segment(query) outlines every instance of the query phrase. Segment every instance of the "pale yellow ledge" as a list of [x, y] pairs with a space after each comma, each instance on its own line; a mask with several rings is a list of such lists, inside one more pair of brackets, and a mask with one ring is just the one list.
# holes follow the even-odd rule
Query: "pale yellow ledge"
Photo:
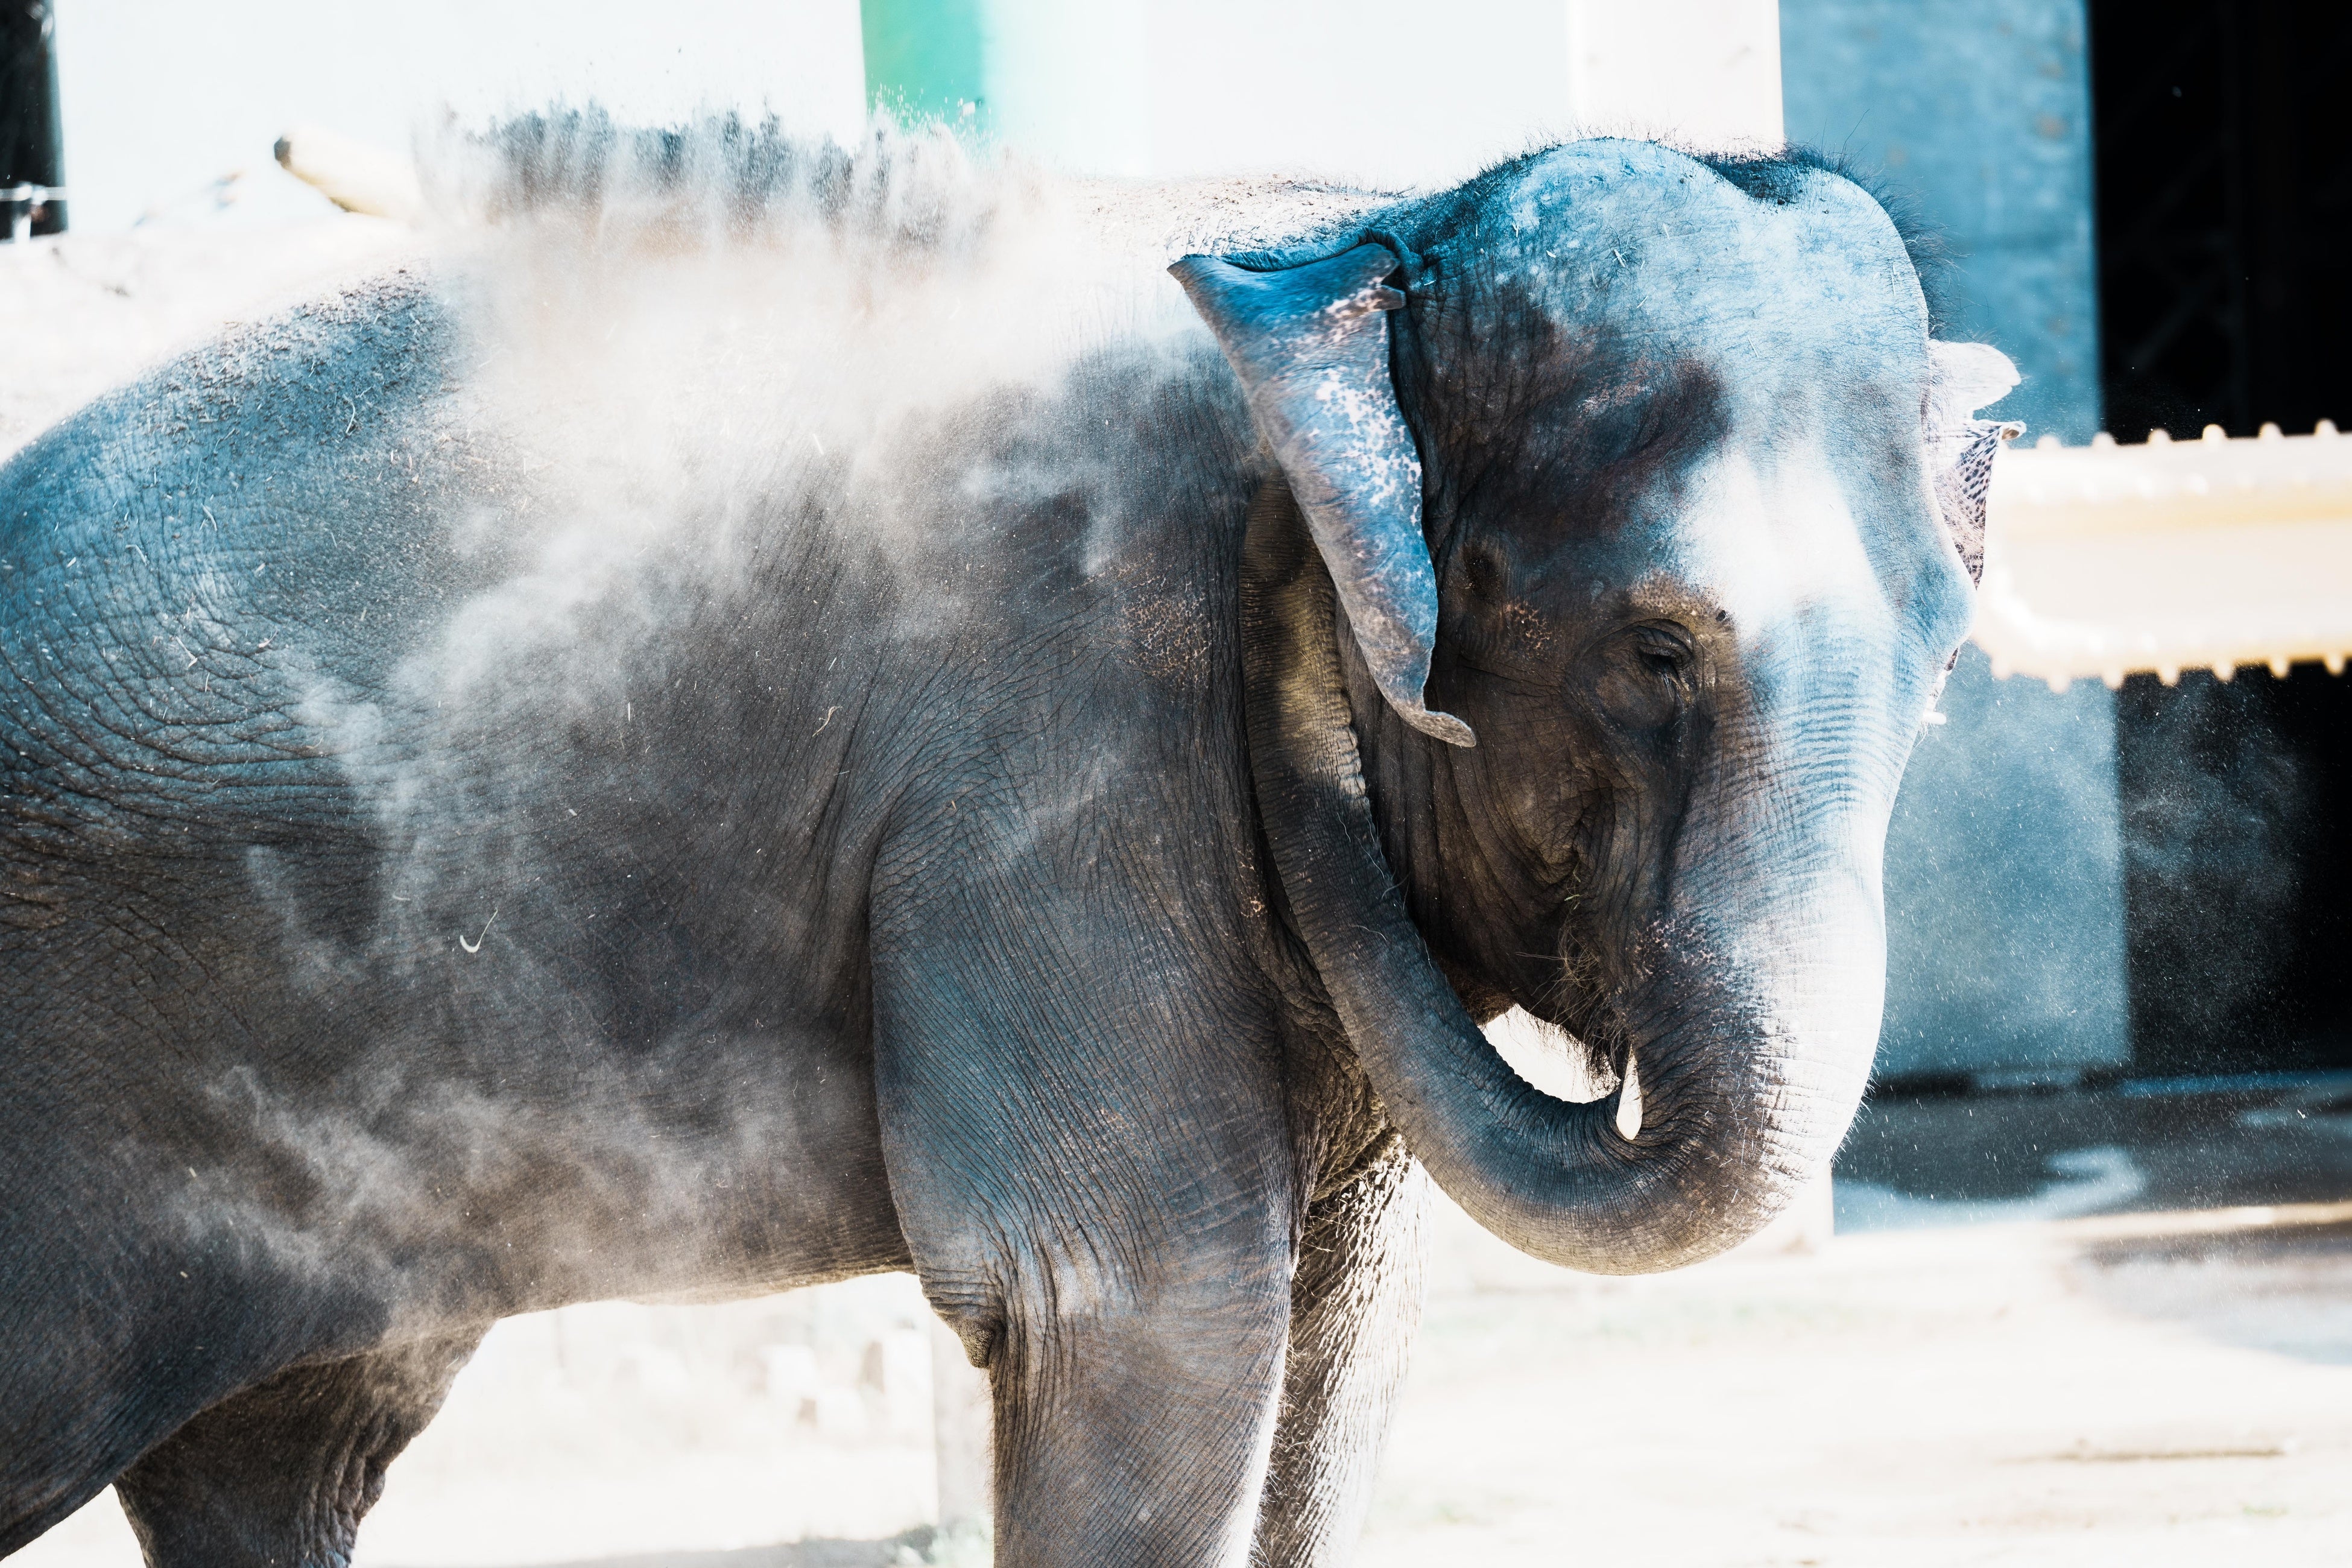
[[1996, 461], [1990, 495], [1984, 576], [1972, 634], [1997, 674], [2038, 677], [2060, 690], [2074, 679], [2098, 678], [2116, 687], [2130, 673], [2154, 673], [2169, 684], [2185, 668], [2210, 668], [2225, 680], [2241, 666], [2263, 665], [2283, 677], [2294, 662], [2316, 661], [2338, 674], [2352, 648], [2352, 441], [2325, 421], [2313, 435], [2286, 436], [2269, 425], [2254, 438], [2228, 439], [2216, 426], [2194, 441], [2172, 441], [2157, 431], [2147, 444], [2123, 445], [2102, 434], [2087, 447], [2066, 447], [2047, 437], [2036, 447], [2004, 450]]

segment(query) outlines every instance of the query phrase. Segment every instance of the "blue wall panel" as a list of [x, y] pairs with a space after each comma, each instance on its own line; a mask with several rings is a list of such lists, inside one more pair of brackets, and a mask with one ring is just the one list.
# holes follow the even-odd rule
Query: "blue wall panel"
[[[1937, 1072], [2057, 1077], [2127, 1059], [2129, 1045], [2113, 697], [2095, 684], [2056, 694], [2035, 683], [1994, 680], [1975, 649], [1967, 650], [1943, 705], [1950, 721], [1922, 739], [1898, 804], [1888, 846], [1889, 991], [1878, 1068], [1882, 1076]], [[1784, 100], [1789, 137], [1843, 155], [1913, 202], [1944, 236], [1951, 257], [1945, 337], [1994, 342], [2016, 360], [2025, 381], [1997, 410], [2078, 444], [2100, 427], [2089, 90], [2083, 0], [1780, 0]]]

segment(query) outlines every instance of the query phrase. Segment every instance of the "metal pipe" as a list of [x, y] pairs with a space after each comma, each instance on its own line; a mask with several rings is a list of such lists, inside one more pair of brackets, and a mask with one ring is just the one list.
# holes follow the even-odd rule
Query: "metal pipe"
[[0, 0], [0, 217], [5, 217], [5, 238], [12, 242], [63, 231], [67, 226], [52, 0]]

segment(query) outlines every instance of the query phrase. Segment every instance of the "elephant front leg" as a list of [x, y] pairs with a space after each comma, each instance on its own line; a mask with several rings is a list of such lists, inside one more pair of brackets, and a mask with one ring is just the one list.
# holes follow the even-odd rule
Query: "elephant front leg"
[[1066, 1184], [1055, 1214], [1020, 1200], [1028, 1169], [992, 1193], [964, 1185], [974, 1162], [955, 1172], [944, 1150], [902, 1159], [901, 1210], [926, 1293], [990, 1373], [992, 1399], [995, 1563], [1002, 1568], [1240, 1568], [1248, 1561], [1279, 1403], [1290, 1305], [1290, 1247], [1279, 1191], [1189, 1225], [1159, 1210], [1167, 1197], [1199, 1194], [1180, 1179], [1149, 1196], [1132, 1188], [1115, 1161]]
[[1278, 1403], [1286, 1303], [1283, 1292], [1228, 1271], [1242, 1260], [1202, 1257], [1199, 1279], [1151, 1300], [1050, 1307], [1033, 1297], [1013, 1317], [991, 1358], [995, 1415], [996, 1562], [1004, 1568], [1050, 1564], [1242, 1565], [1247, 1561]]
[[1355, 1180], [1310, 1208], [1295, 1282], [1283, 1399], [1253, 1559], [1262, 1568], [1334, 1568], [1351, 1560], [1370, 1508], [1378, 1463], [1422, 1309], [1429, 1183], [1420, 1166], [1397, 1145]]
[[1108, 871], [1078, 887], [1013, 883], [1022, 899], [1004, 907], [936, 876], [903, 879], [929, 900], [911, 912], [877, 901], [875, 1053], [878, 1111], [896, 1207], [926, 1294], [992, 1377], [997, 1561], [1002, 1568], [1186, 1568], [1247, 1562], [1281, 1387], [1298, 1207], [1274, 1016], [1233, 971], [1167, 946], [1160, 906], [1139, 898], [1125, 919]]

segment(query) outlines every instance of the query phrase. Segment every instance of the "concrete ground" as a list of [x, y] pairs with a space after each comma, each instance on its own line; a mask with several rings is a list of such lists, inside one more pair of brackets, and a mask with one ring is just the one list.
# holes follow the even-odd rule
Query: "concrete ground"
[[[1434, 1564], [1851, 1565], [1854, 1568], [2345, 1563], [2352, 1551], [2352, 1203], [1843, 1235], [1812, 1251], [1747, 1256], [1656, 1279], [1601, 1279], [1568, 1275], [1512, 1254], [1452, 1210], [1440, 1228], [1435, 1288], [1361, 1557], [1369, 1568]], [[502, 1324], [436, 1426], [400, 1463], [362, 1542], [361, 1568], [487, 1568], [548, 1562], [636, 1568], [773, 1568], [918, 1561], [932, 1501], [925, 1342], [908, 1281], [890, 1278], [769, 1302], [711, 1308], [588, 1307]], [[136, 1550], [109, 1499], [14, 1559], [11, 1568], [135, 1568]], [[831, 1343], [814, 1320], [827, 1310], [845, 1328]]]
[[1363, 1556], [1367, 1565], [1643, 1563], [1656, 1568], [1799, 1564], [1920, 1568], [1973, 1565], [2336, 1564], [2352, 1555], [2352, 1205], [1844, 1235], [1816, 1254], [1747, 1258], [1647, 1280], [1562, 1278], [1457, 1229], [1457, 1285], [1433, 1299]]
[[1864, 1110], [1837, 1164], [1835, 1239], [1809, 1250], [1750, 1253], [1657, 1279], [1600, 1280], [1559, 1274], [1510, 1253], [1456, 1215], [1443, 1229], [1439, 1277], [1366, 1549], [1366, 1563], [1857, 1565], [2337, 1563], [2352, 1555], [2352, 1074], [2263, 1081], [2122, 1084], [2104, 1090], [1960, 1097], [1883, 1096]]

